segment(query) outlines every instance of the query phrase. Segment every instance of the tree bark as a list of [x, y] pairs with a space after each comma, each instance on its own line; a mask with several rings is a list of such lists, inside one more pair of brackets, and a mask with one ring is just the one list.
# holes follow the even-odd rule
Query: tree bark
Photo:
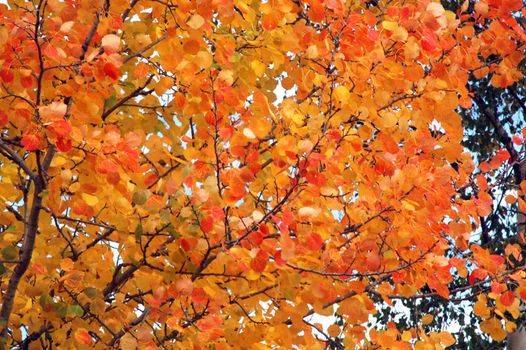
[[55, 153], [55, 146], [50, 145], [47, 152], [40, 170], [39, 174], [35, 176], [33, 180], [34, 190], [31, 204], [24, 228], [23, 242], [20, 251], [20, 260], [16, 265], [12, 274], [9, 280], [6, 292], [2, 298], [2, 305], [0, 312], [1, 329], [0, 334], [1, 337], [6, 337], [8, 329], [9, 319], [12, 312], [14, 302], [18, 286], [21, 280], [28, 268], [31, 261], [37, 234], [39, 217], [42, 206], [42, 193], [46, 186], [46, 174]]

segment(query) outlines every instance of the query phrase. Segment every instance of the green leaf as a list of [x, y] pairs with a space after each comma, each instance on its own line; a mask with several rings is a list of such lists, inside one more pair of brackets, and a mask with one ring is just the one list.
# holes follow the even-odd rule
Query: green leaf
[[44, 311], [48, 312], [53, 310], [55, 305], [55, 303], [51, 296], [47, 294], [43, 294], [45, 295], [40, 296], [39, 300], [39, 304], [40, 304]]
[[135, 231], [135, 235], [136, 241], [140, 242], [142, 236], [143, 230], [143, 228], [141, 224], [138, 224]]
[[1, 253], [3, 258], [4, 259], [10, 261], [16, 260], [18, 257], [18, 252], [16, 248], [14, 246], [10, 245], [2, 249]]
[[86, 287], [88, 288], [85, 288], [83, 292], [84, 292], [85, 295], [92, 299], [95, 299], [100, 293], [98, 289], [90, 287]]
[[67, 316], [72, 317], [78, 316], [80, 317], [84, 315], [84, 311], [80, 305], [71, 305], [67, 307]]
[[141, 190], [136, 192], [133, 194], [132, 200], [134, 204], [141, 205], [145, 204], [148, 198], [149, 194], [149, 192], [145, 190]]
[[68, 307], [65, 303], [61, 302], [59, 302], [55, 304], [55, 310], [59, 316], [64, 317], [68, 314]]

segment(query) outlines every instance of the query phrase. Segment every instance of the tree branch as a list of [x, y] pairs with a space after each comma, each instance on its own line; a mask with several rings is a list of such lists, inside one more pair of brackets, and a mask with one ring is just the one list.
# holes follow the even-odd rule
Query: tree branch
[[31, 261], [34, 247], [38, 230], [38, 224], [42, 201], [42, 193], [46, 186], [44, 178], [45, 174], [49, 168], [52, 159], [56, 151], [54, 145], [50, 145], [46, 154], [42, 167], [42, 174], [34, 179], [34, 183], [35, 187], [33, 195], [32, 202], [27, 221], [24, 227], [24, 233], [22, 246], [20, 250], [20, 260], [14, 269], [13, 273], [10, 278], [6, 292], [3, 297], [2, 307], [0, 311], [0, 318], [4, 323], [1, 330], [0, 335], [5, 336], [7, 333], [8, 323], [12, 310], [17, 289], [21, 279], [27, 270]]
[[9, 159], [15, 163], [17, 165], [24, 170], [24, 171], [31, 179], [31, 180], [35, 181], [37, 177], [34, 172], [30, 169], [26, 162], [12, 149], [2, 140], [0, 138], [0, 148], [6, 152], [9, 157]]

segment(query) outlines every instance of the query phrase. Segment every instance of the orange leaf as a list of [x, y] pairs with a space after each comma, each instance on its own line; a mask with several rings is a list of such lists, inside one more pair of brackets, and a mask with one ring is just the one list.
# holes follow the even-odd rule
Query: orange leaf
[[481, 330], [490, 335], [494, 340], [499, 341], [504, 340], [507, 334], [508, 333], [503, 329], [501, 321], [495, 317], [493, 317], [489, 319], [482, 322], [481, 322], [480, 326]]
[[187, 53], [192, 54], [190, 55], [195, 55], [199, 52], [200, 48], [200, 46], [199, 42], [193, 39], [190, 39], [185, 42], [183, 46], [183, 50]]

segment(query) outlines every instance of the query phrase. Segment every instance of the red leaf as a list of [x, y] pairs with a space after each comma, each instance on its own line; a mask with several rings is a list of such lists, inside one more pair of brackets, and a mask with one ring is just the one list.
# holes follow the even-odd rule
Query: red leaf
[[381, 264], [380, 258], [378, 254], [373, 252], [370, 252], [366, 254], [366, 262], [365, 260], [368, 269], [371, 271], [376, 271], [380, 268]]
[[431, 32], [427, 32], [422, 39], [422, 48], [427, 51], [431, 51], [435, 50], [438, 46], [438, 43], [436, 39], [434, 34]]
[[183, 182], [186, 186], [191, 188], [193, 184], [193, 179], [191, 175], [188, 175]]
[[392, 273], [391, 274], [392, 278], [395, 283], [400, 283], [404, 282], [407, 274], [408, 273], [404, 270], [400, 270], [402, 271], [396, 271]]
[[207, 216], [202, 219], [201, 219], [200, 223], [201, 229], [204, 231], [202, 232], [208, 233], [213, 229], [214, 221], [213, 217], [211, 216]]
[[251, 266], [254, 271], [259, 272], [263, 272], [265, 269], [267, 265], [269, 258], [269, 256], [267, 252], [261, 249], [257, 252], [257, 253], [255, 258], [251, 261]]
[[196, 245], [197, 241], [196, 239], [192, 237], [187, 237], [189, 238], [184, 238], [180, 239], [180, 245], [182, 249], [186, 252], [187, 252]]
[[503, 305], [507, 306], [511, 306], [513, 303], [515, 299], [515, 296], [513, 292], [511, 291], [507, 291], [500, 296], [500, 301]]
[[192, 295], [191, 297], [193, 302], [197, 304], [203, 304], [208, 300], [207, 296], [205, 292], [202, 288], [194, 288], [192, 291]]
[[494, 161], [500, 163], [499, 165], [506, 161], [510, 158], [510, 155], [508, 151], [503, 149], [502, 149], [498, 151], [496, 155], [493, 159], [492, 162]]
[[39, 147], [40, 142], [40, 138], [38, 135], [34, 134], [28, 134], [24, 135], [21, 142], [24, 147], [27, 151], [33, 151], [38, 149]]
[[249, 241], [255, 246], [260, 246], [263, 242], [263, 236], [261, 232], [257, 231], [256, 231], [249, 236]]
[[118, 172], [114, 172], [116, 173], [108, 173], [108, 176], [107, 174], [106, 178], [108, 182], [109, 183], [113, 185], [117, 185], [118, 184], [120, 180], [120, 176]]
[[277, 251], [274, 255], [274, 260], [277, 266], [282, 267], [286, 265], [286, 261], [281, 257], [281, 251]]
[[103, 70], [104, 74], [113, 80], [117, 80], [119, 76], [119, 69], [114, 65], [110, 62], [106, 62], [104, 65]]
[[6, 83], [10, 83], [13, 81], [14, 77], [13, 73], [8, 69], [2, 69], [4, 70], [0, 70], [0, 78]]
[[523, 139], [517, 135], [513, 135], [512, 137], [513, 143], [514, 143], [519, 146], [522, 145], [523, 141]]
[[501, 284], [494, 282], [492, 282], [491, 287], [491, 292], [497, 294], [501, 294], [504, 289], [504, 286]]
[[8, 117], [7, 114], [2, 111], [0, 111], [0, 126], [3, 126], [7, 124], [9, 120], [8, 121]]
[[93, 215], [93, 211], [92, 208], [85, 203], [81, 201], [77, 201], [79, 202], [74, 203], [72, 207], [73, 214], [74, 213], [78, 215], [83, 215], [87, 217], [89, 217]]
[[472, 286], [476, 281], [477, 280], [483, 280], [487, 275], [487, 271], [482, 269], [476, 269], [470, 274], [469, 278], [469, 282]]
[[217, 315], [209, 315], [202, 318], [204, 319], [199, 320], [197, 324], [198, 328], [202, 331], [206, 331], [218, 328], [220, 327], [222, 323], [222, 318]]
[[153, 173], [151, 173], [145, 177], [144, 182], [145, 185], [149, 187], [150, 186], [154, 184], [158, 179], [159, 178], [157, 174], [152, 172]]
[[54, 134], [59, 137], [65, 137], [70, 134], [72, 129], [70, 124], [69, 123], [69, 122], [63, 119], [54, 119], [47, 127], [48, 131], [49, 130]]
[[462, 259], [456, 257], [452, 257], [449, 262], [451, 266], [457, 268], [465, 265], [465, 261]]
[[56, 142], [56, 145], [60, 152], [67, 152], [72, 149], [72, 142], [70, 139], [62, 138], [58, 138]]
[[24, 88], [28, 89], [32, 88], [33, 85], [35, 81], [32, 76], [28, 76], [20, 79], [21, 83], [21, 84]]
[[109, 22], [110, 23], [110, 27], [115, 30], [118, 30], [122, 28], [123, 22], [121, 17], [116, 15], [111, 18]]
[[498, 266], [502, 265], [505, 261], [504, 257], [503, 257], [499, 255], [491, 255], [490, 258], [494, 266]]
[[309, 235], [306, 240], [306, 244], [309, 249], [315, 251], [320, 249], [323, 245], [323, 240], [320, 235], [316, 233], [313, 233]]

